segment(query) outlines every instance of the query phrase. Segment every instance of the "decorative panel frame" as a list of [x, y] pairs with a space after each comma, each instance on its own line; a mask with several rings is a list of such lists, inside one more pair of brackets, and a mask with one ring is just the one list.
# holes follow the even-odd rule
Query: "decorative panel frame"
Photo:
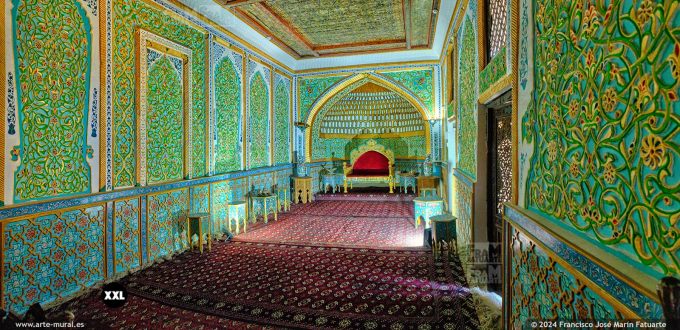
[[210, 67], [208, 80], [210, 93], [210, 112], [209, 116], [210, 120], [208, 137], [209, 153], [208, 157], [210, 164], [210, 175], [214, 175], [217, 171], [216, 159], [219, 149], [213, 144], [220, 143], [218, 127], [218, 114], [217, 103], [218, 99], [217, 90], [217, 84], [215, 75], [217, 71], [218, 65], [228, 62], [232, 65], [239, 80], [238, 88], [239, 98], [239, 111], [240, 115], [238, 119], [238, 140], [237, 151], [240, 161], [238, 170], [244, 170], [244, 165], [245, 147], [244, 138], [246, 130], [246, 121], [242, 119], [246, 118], [246, 111], [245, 107], [246, 97], [244, 85], [245, 81], [244, 76], [244, 67], [245, 53], [220, 38], [211, 35], [210, 46]]
[[246, 108], [247, 110], [245, 115], [247, 136], [245, 141], [246, 151], [246, 169], [252, 169], [251, 158], [251, 154], [253, 131], [251, 122], [252, 114], [251, 85], [258, 75], [263, 79], [267, 94], [267, 136], [265, 144], [267, 154], [267, 164], [258, 164], [258, 167], [272, 166], [271, 161], [272, 115], [272, 100], [273, 96], [272, 83], [272, 69], [266, 64], [261, 62], [256, 59], [248, 57], [247, 59], [245, 84]]
[[[504, 212], [504, 253], [503, 257], [504, 271], [504, 310], [507, 328], [522, 327], [527, 320], [560, 318], [573, 320], [573, 316], [557, 314], [559, 311], [572, 310], [579, 316], [588, 315], [588, 319], [604, 320], [613, 319], [628, 319], [661, 320], [664, 316], [655, 291], [655, 280], [649, 278], [624, 260], [612, 260], [604, 263], [598, 256], [602, 250], [578, 237], [573, 236], [559, 227], [551, 228], [548, 221], [533, 213], [514, 206], [506, 206]], [[536, 309], [530, 308], [532, 315], [527, 315], [521, 311], [523, 306], [529, 303], [529, 299], [534, 301], [549, 300], [554, 303], [551, 309]], [[529, 243], [531, 249], [543, 255], [526, 258], [525, 246]], [[531, 279], [533, 272], [538, 283], [522, 288], [522, 280]], [[590, 296], [590, 302], [579, 303], [578, 299], [563, 299], [569, 296]], [[575, 283], [579, 285], [563, 289], [560, 284]], [[522, 295], [521, 305], [517, 306], [517, 291]], [[532, 268], [527, 272], [520, 270], [523, 274], [518, 274], [518, 268], [528, 267]], [[539, 258], [550, 258], [550, 263], [541, 263]], [[514, 262], [518, 256], [524, 259], [519, 263]], [[608, 315], [603, 310], [608, 310], [614, 314]], [[537, 293], [536, 288], [544, 288]], [[546, 266], [549, 270], [546, 276]]]
[[[137, 175], [137, 183], [143, 186], [147, 185], [147, 142], [148, 134], [146, 122], [148, 107], [147, 99], [148, 67], [147, 57], [149, 49], [153, 49], [154, 51], [180, 59], [183, 63], [182, 68], [183, 118], [183, 177], [178, 180], [190, 179], [193, 172], [191, 158], [192, 152], [192, 116], [190, 112], [193, 108], [191, 88], [192, 76], [192, 51], [188, 48], [145, 30], [139, 29], [136, 34], [137, 38], [137, 52], [136, 56], [138, 72], [137, 87], [138, 94], [137, 107], [137, 149], [136, 169]], [[156, 182], [165, 183], [170, 181]]]
[[[28, 91], [21, 96], [22, 84], [16, 52], [16, 34], [17, 22], [14, 18], [17, 8], [14, 0], [5, 0], [0, 5], [0, 11], [7, 19], [0, 24], [0, 33], [8, 46], [0, 51], [0, 61], [3, 65], [0, 76], [0, 90], [4, 93], [3, 102], [0, 102], [0, 114], [3, 119], [0, 123], [0, 149], [4, 153], [0, 158], [0, 206], [58, 198], [66, 198], [98, 192], [100, 176], [100, 151], [105, 145], [100, 146], [100, 137], [103, 133], [100, 128], [100, 117], [99, 96], [103, 91], [100, 85], [100, 64], [103, 50], [100, 46], [101, 31], [99, 14], [103, 12], [96, 2], [90, 2], [75, 0], [59, 3], [60, 7], [66, 4], [76, 6], [86, 28], [85, 38], [80, 45], [85, 44], [89, 65], [83, 74], [84, 84], [81, 97], [84, 101], [81, 109], [83, 117], [78, 126], [83, 127], [83, 132], [78, 138], [83, 149], [78, 151], [80, 165], [87, 173], [72, 171], [87, 180], [80, 191], [69, 191], [63, 188], [63, 184], [58, 183], [55, 189], [64, 190], [58, 194], [33, 196], [26, 198], [19, 198], [15, 191], [16, 180], [15, 175], [24, 166], [22, 154], [25, 143], [21, 133], [21, 114], [23, 99], [29, 94], [34, 95]], [[50, 97], [73, 93], [81, 83], [76, 78], [67, 83], [65, 78]], [[35, 38], [29, 47], [34, 47], [39, 43], [44, 49], [48, 46], [43, 36], [50, 32], [30, 33], [26, 37]], [[25, 88], [40, 88], [39, 84], [48, 81], [44, 68], [32, 83]], [[61, 119], [55, 116], [56, 121], [48, 124], [52, 128], [60, 123]], [[59, 30], [60, 36], [62, 32], [73, 32], [73, 27], [64, 25], [69, 29]], [[67, 72], [72, 68], [56, 68], [59, 63], [54, 62], [55, 69]], [[66, 162], [61, 167], [76, 167], [70, 162]], [[73, 132], [67, 129], [62, 134], [66, 135]], [[50, 157], [61, 157], [62, 154], [55, 156], [50, 151]], [[53, 5], [41, 3], [37, 6]], [[68, 47], [65, 43], [59, 42], [64, 47]], [[35, 24], [31, 29], [39, 29]], [[33, 14], [39, 13], [33, 8]], [[67, 38], [76, 37], [67, 34]], [[28, 170], [35, 171], [35, 167]], [[29, 56], [36, 54], [25, 54]]]
[[[383, 76], [372, 72], [361, 72], [348, 77], [340, 81], [327, 91], [316, 101], [305, 122], [308, 127], [304, 133], [304, 138], [305, 144], [304, 149], [305, 158], [307, 162], [318, 161], [330, 161], [334, 160], [325, 158], [319, 159], [313, 157], [313, 139], [315, 127], [315, 123], [327, 109], [349, 92], [367, 82], [371, 82], [395, 92], [409, 101], [418, 111], [422, 116], [423, 119], [430, 119], [425, 106], [420, 99], [409, 90], [405, 88], [401, 84], [397, 84], [389, 78]], [[431, 128], [429, 124], [424, 124], [425, 132], [424, 136], [425, 142], [424, 147], [426, 154], [416, 158], [421, 159], [432, 152], [431, 135]]]
[[[274, 114], [271, 126], [273, 131], [271, 148], [270, 152], [272, 156], [272, 164], [288, 163], [291, 162], [293, 144], [292, 146], [293, 124], [292, 101], [293, 97], [292, 90], [292, 84], [290, 78], [278, 72], [274, 72], [273, 89], [273, 105], [272, 110]], [[285, 121], [287, 129], [287, 137], [286, 141], [288, 154], [284, 160], [278, 159], [276, 157], [276, 150], [279, 146], [276, 144], [279, 133], [277, 127], [281, 121]], [[277, 107], [280, 88], [284, 88], [283, 90], [286, 92], [287, 104], [286, 118], [279, 120], [277, 113]]]

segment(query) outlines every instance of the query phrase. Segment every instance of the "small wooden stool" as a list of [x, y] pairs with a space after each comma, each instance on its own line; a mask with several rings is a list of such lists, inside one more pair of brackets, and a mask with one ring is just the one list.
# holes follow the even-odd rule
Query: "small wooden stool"
[[207, 235], [208, 237], [208, 250], [211, 251], [212, 231], [212, 226], [209, 213], [195, 213], [187, 215], [187, 232], [189, 245], [193, 251], [193, 246], [191, 238], [192, 234], [192, 224], [196, 223], [198, 228], [198, 239], [199, 249], [202, 254], [203, 252], [203, 226], [206, 222], [208, 225]]
[[[247, 205], [246, 201], [241, 200], [239, 201], [233, 201], [228, 203], [228, 227], [229, 231], [236, 234], [240, 234], [240, 222], [243, 222], [243, 229], [245, 233], [247, 230]], [[235, 221], [236, 230], [232, 232], [232, 221]]]
[[457, 237], [456, 226], [456, 217], [449, 214], [442, 214], [431, 217], [430, 219], [432, 231], [432, 245], [433, 255], [436, 257], [440, 252], [444, 241], [448, 246], [449, 251], [453, 253], [456, 249], [456, 241]]

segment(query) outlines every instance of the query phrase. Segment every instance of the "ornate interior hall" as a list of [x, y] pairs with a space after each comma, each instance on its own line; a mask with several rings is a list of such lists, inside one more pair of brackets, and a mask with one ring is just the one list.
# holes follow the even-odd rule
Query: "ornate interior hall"
[[0, 150], [0, 329], [35, 327], [105, 329], [474, 329], [607, 328], [607, 322], [640, 328], [680, 329], [680, 2], [673, 0], [8, 0], [0, 2], [0, 60]]

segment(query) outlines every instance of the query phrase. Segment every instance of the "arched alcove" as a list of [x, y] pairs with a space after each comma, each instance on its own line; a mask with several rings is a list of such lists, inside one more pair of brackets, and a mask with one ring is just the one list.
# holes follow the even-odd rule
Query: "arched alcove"
[[351, 150], [370, 139], [374, 139], [394, 151], [397, 159], [423, 159], [430, 151], [430, 134], [426, 116], [421, 104], [404, 90], [388, 81], [371, 74], [362, 74], [350, 78], [339, 84], [321, 97], [307, 118], [309, 128], [306, 132], [306, 161], [333, 160], [348, 159]]

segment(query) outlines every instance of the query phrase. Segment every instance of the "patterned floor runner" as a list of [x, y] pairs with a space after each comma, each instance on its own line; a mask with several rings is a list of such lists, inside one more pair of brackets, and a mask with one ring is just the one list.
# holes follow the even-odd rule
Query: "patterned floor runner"
[[380, 190], [367, 190], [358, 192], [354, 190], [346, 194], [341, 191], [334, 193], [329, 192], [317, 194], [315, 197], [316, 200], [325, 201], [371, 201], [394, 202], [412, 202], [415, 197], [412, 193], [410, 194], [396, 193], [390, 194], [386, 188], [384, 191]]
[[49, 316], [61, 315], [65, 311], [72, 311], [76, 316], [75, 322], [83, 322], [86, 329], [119, 329], [123, 330], [132, 329], [234, 329], [250, 329], [254, 330], [267, 329], [277, 329], [281, 327], [266, 326], [238, 321], [169, 305], [139, 296], [129, 294], [126, 304], [119, 308], [109, 308], [102, 301], [97, 291], [88, 295], [64, 304], [49, 312]]
[[280, 217], [278, 221], [270, 222], [265, 226], [235, 236], [233, 240], [242, 241], [277, 243], [308, 245], [373, 248], [416, 248], [423, 249], [423, 226], [418, 229], [414, 228], [413, 217], [361, 217], [318, 215], [303, 215], [299, 214], [287, 214]]
[[412, 203], [393, 202], [320, 201], [310, 204], [298, 205], [275, 221], [238, 236], [231, 243], [215, 242], [210, 253], [186, 252], [169, 261], [148, 267], [121, 280], [126, 285], [130, 298], [124, 307], [117, 309], [106, 308], [96, 294], [84, 297], [58, 307], [54, 312], [73, 310], [77, 322], [85, 322], [95, 328], [134, 329], [172, 329], [197, 328], [253, 329], [266, 328], [347, 329], [477, 329], [479, 323], [461, 266], [457, 258], [434, 260], [430, 252], [408, 246], [422, 244], [422, 229], [414, 230]]
[[185, 253], [172, 260], [146, 269], [130, 276], [124, 281], [130, 293], [177, 307], [242, 321], [297, 328], [318, 329], [322, 328], [371, 329], [420, 328], [475, 329], [478, 322], [458, 259], [435, 262], [429, 252], [315, 247], [239, 242], [216, 244], [210, 254]]
[[292, 206], [290, 213], [298, 215], [314, 215], [323, 216], [328, 215], [335, 216], [358, 217], [386, 217], [413, 218], [414, 210], [413, 202], [381, 202], [359, 201], [317, 201], [307, 204], [297, 204]]

